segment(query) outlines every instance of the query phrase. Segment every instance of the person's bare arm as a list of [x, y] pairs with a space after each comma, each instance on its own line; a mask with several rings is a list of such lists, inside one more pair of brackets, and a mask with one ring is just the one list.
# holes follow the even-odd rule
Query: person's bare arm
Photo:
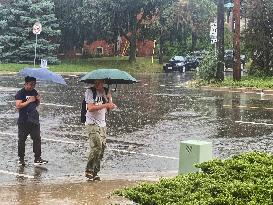
[[99, 110], [106, 108], [107, 109], [113, 109], [117, 107], [114, 103], [110, 102], [108, 103], [103, 104], [99, 105], [96, 105], [92, 103], [88, 103], [87, 106], [88, 111], [91, 112]]
[[16, 109], [18, 109], [18, 110], [27, 106], [29, 103], [34, 102], [36, 101], [36, 97], [34, 96], [32, 96], [28, 98], [26, 102], [24, 102], [21, 100], [16, 100]]
[[37, 95], [36, 98], [37, 106], [40, 105], [41, 100], [41, 96], [39, 95]]

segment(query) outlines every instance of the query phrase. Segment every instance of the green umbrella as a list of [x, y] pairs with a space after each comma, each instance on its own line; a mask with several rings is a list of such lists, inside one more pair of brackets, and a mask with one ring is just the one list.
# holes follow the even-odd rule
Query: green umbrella
[[107, 84], [131, 84], [139, 82], [136, 79], [126, 72], [118, 69], [106, 68], [101, 68], [96, 70], [95, 70], [88, 73], [82, 77], [80, 79], [81, 82], [90, 83], [94, 83], [95, 80], [105, 80], [103, 81]]

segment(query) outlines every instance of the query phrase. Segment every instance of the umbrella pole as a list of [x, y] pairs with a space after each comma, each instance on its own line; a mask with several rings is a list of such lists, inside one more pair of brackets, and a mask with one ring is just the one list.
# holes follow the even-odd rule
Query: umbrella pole
[[117, 83], [114, 90], [115, 93], [117, 89]]
[[35, 50], [34, 63], [34, 68], [35, 68], [36, 54], [37, 40], [37, 33], [36, 35], [36, 39], [35, 46]]

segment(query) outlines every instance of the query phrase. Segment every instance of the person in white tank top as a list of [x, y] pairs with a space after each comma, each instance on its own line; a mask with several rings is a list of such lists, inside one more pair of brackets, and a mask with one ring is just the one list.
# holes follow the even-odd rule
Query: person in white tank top
[[106, 124], [105, 117], [107, 110], [113, 109], [117, 107], [112, 101], [111, 93], [109, 91], [106, 95], [104, 87], [104, 80], [97, 80], [94, 85], [96, 92], [96, 99], [93, 98], [93, 93], [91, 89], [87, 89], [85, 95], [85, 99], [87, 107], [86, 120], [86, 131], [90, 141], [90, 151], [86, 168], [85, 172], [85, 176], [89, 179], [95, 180], [99, 180], [98, 173], [100, 170], [100, 164], [103, 157], [104, 152], [106, 145]]

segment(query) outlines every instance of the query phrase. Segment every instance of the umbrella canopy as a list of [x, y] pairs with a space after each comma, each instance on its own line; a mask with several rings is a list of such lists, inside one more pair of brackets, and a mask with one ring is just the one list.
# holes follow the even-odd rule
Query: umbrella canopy
[[81, 82], [90, 83], [94, 83], [95, 80], [105, 80], [103, 81], [107, 84], [131, 84], [139, 82], [136, 79], [126, 72], [118, 69], [105, 68], [101, 68], [90, 72], [88, 73], [80, 79]]
[[21, 70], [20, 70], [18, 74], [19, 75], [24, 77], [28, 76], [33, 77], [39, 80], [53, 82], [64, 85], [66, 85], [66, 83], [62, 76], [51, 71], [46, 68], [25, 68]]

